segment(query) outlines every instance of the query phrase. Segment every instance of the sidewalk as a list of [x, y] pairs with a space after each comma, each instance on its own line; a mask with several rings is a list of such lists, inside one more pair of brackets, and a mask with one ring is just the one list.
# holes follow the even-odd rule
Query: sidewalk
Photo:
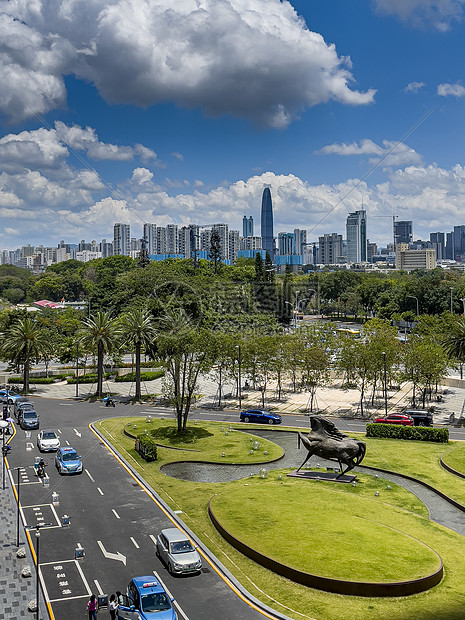
[[[36, 618], [36, 613], [28, 611], [28, 603], [36, 601], [36, 572], [29, 549], [25, 542], [26, 538], [22, 524], [20, 524], [20, 549], [26, 549], [26, 558], [17, 558], [16, 535], [16, 503], [10, 483], [8, 472], [5, 477], [6, 489], [2, 489], [2, 480], [0, 480], [0, 574], [0, 620], [17, 620], [21, 618], [28, 618], [32, 620]], [[22, 569], [27, 566], [31, 569], [31, 577], [27, 578], [21, 576]], [[49, 617], [42, 600], [40, 607], [41, 611], [40, 618], [44, 619]]]

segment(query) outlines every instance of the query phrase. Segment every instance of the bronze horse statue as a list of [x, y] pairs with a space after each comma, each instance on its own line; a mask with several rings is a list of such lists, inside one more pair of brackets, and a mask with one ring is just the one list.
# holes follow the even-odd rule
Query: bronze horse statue
[[[366, 449], [366, 443], [353, 439], [342, 433], [337, 429], [333, 422], [321, 416], [315, 415], [310, 417], [311, 429], [307, 436], [299, 433], [300, 440], [308, 450], [308, 454], [301, 466], [297, 469], [298, 473], [312, 455], [316, 455], [329, 460], [335, 460], [339, 463], [340, 473], [336, 480], [361, 463], [365, 455]], [[343, 463], [348, 467], [343, 472]]]

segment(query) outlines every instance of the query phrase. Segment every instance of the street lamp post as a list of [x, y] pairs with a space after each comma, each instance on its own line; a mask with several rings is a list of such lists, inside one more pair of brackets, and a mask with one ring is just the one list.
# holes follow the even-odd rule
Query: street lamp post
[[5, 461], [7, 449], [6, 450], [5, 439], [6, 429], [7, 429], [9, 424], [10, 423], [5, 420], [0, 420], [0, 428], [2, 432], [2, 481], [3, 479], [2, 489], [5, 490]]
[[37, 620], [39, 620], [40, 615], [39, 606], [39, 568], [40, 562], [39, 557], [40, 559], [39, 550], [40, 536], [39, 525], [37, 525], [35, 534], [36, 538], [36, 602], [37, 616]]
[[320, 313], [320, 302], [319, 295], [317, 290], [312, 288], [310, 288], [306, 290], [308, 291], [312, 291], [316, 294], [317, 298], [317, 314], [319, 317]]
[[453, 313], [453, 287], [450, 287], [450, 311], [452, 315]]
[[412, 298], [416, 300], [416, 315], [419, 316], [419, 301], [417, 297], [412, 295], [409, 295], [406, 297], [411, 298]]
[[241, 409], [242, 405], [241, 384], [241, 347], [240, 345], [236, 345], [238, 350], [238, 393], [239, 409]]
[[297, 318], [300, 306], [300, 304], [304, 302], [309, 301], [309, 299], [307, 298], [299, 300], [298, 301], [296, 297], [295, 317], [295, 328], [297, 328]]
[[20, 541], [20, 533], [19, 535], [20, 529], [20, 471], [21, 467], [16, 467], [17, 475], [17, 490], [16, 488], [17, 494], [17, 527], [16, 545], [19, 549]]
[[386, 353], [384, 350], [382, 353], [383, 357], [384, 377], [384, 397], [385, 411], [385, 415], [386, 417], [388, 413], [387, 398], [387, 378], [386, 357]]

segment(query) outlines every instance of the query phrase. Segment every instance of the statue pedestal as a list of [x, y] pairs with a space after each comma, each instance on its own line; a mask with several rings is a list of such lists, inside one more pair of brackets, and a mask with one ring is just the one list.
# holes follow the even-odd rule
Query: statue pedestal
[[297, 473], [297, 470], [287, 474], [287, 477], [293, 477], [301, 479], [310, 480], [320, 480], [337, 482], [342, 483], [351, 483], [356, 479], [356, 475], [351, 475], [345, 474], [337, 479], [337, 472], [325, 472], [302, 470]]

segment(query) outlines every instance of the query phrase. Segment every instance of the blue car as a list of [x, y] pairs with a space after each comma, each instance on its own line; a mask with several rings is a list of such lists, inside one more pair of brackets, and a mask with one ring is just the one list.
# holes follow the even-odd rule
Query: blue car
[[24, 397], [12, 391], [10, 391], [6, 389], [1, 389], [0, 392], [0, 400], [6, 401], [9, 404], [13, 404], [17, 401]]
[[283, 421], [281, 415], [258, 409], [249, 409], [240, 413], [240, 421], [247, 422], [255, 422], [273, 424], [279, 424]]
[[118, 612], [117, 620], [179, 620], [172, 604], [174, 599], [170, 597], [161, 584], [153, 575], [134, 577], [130, 582], [127, 589], [127, 595], [120, 595], [119, 600]]
[[82, 473], [83, 469], [81, 458], [75, 450], [71, 447], [61, 447], [56, 451], [55, 465], [60, 474], [78, 473]]

